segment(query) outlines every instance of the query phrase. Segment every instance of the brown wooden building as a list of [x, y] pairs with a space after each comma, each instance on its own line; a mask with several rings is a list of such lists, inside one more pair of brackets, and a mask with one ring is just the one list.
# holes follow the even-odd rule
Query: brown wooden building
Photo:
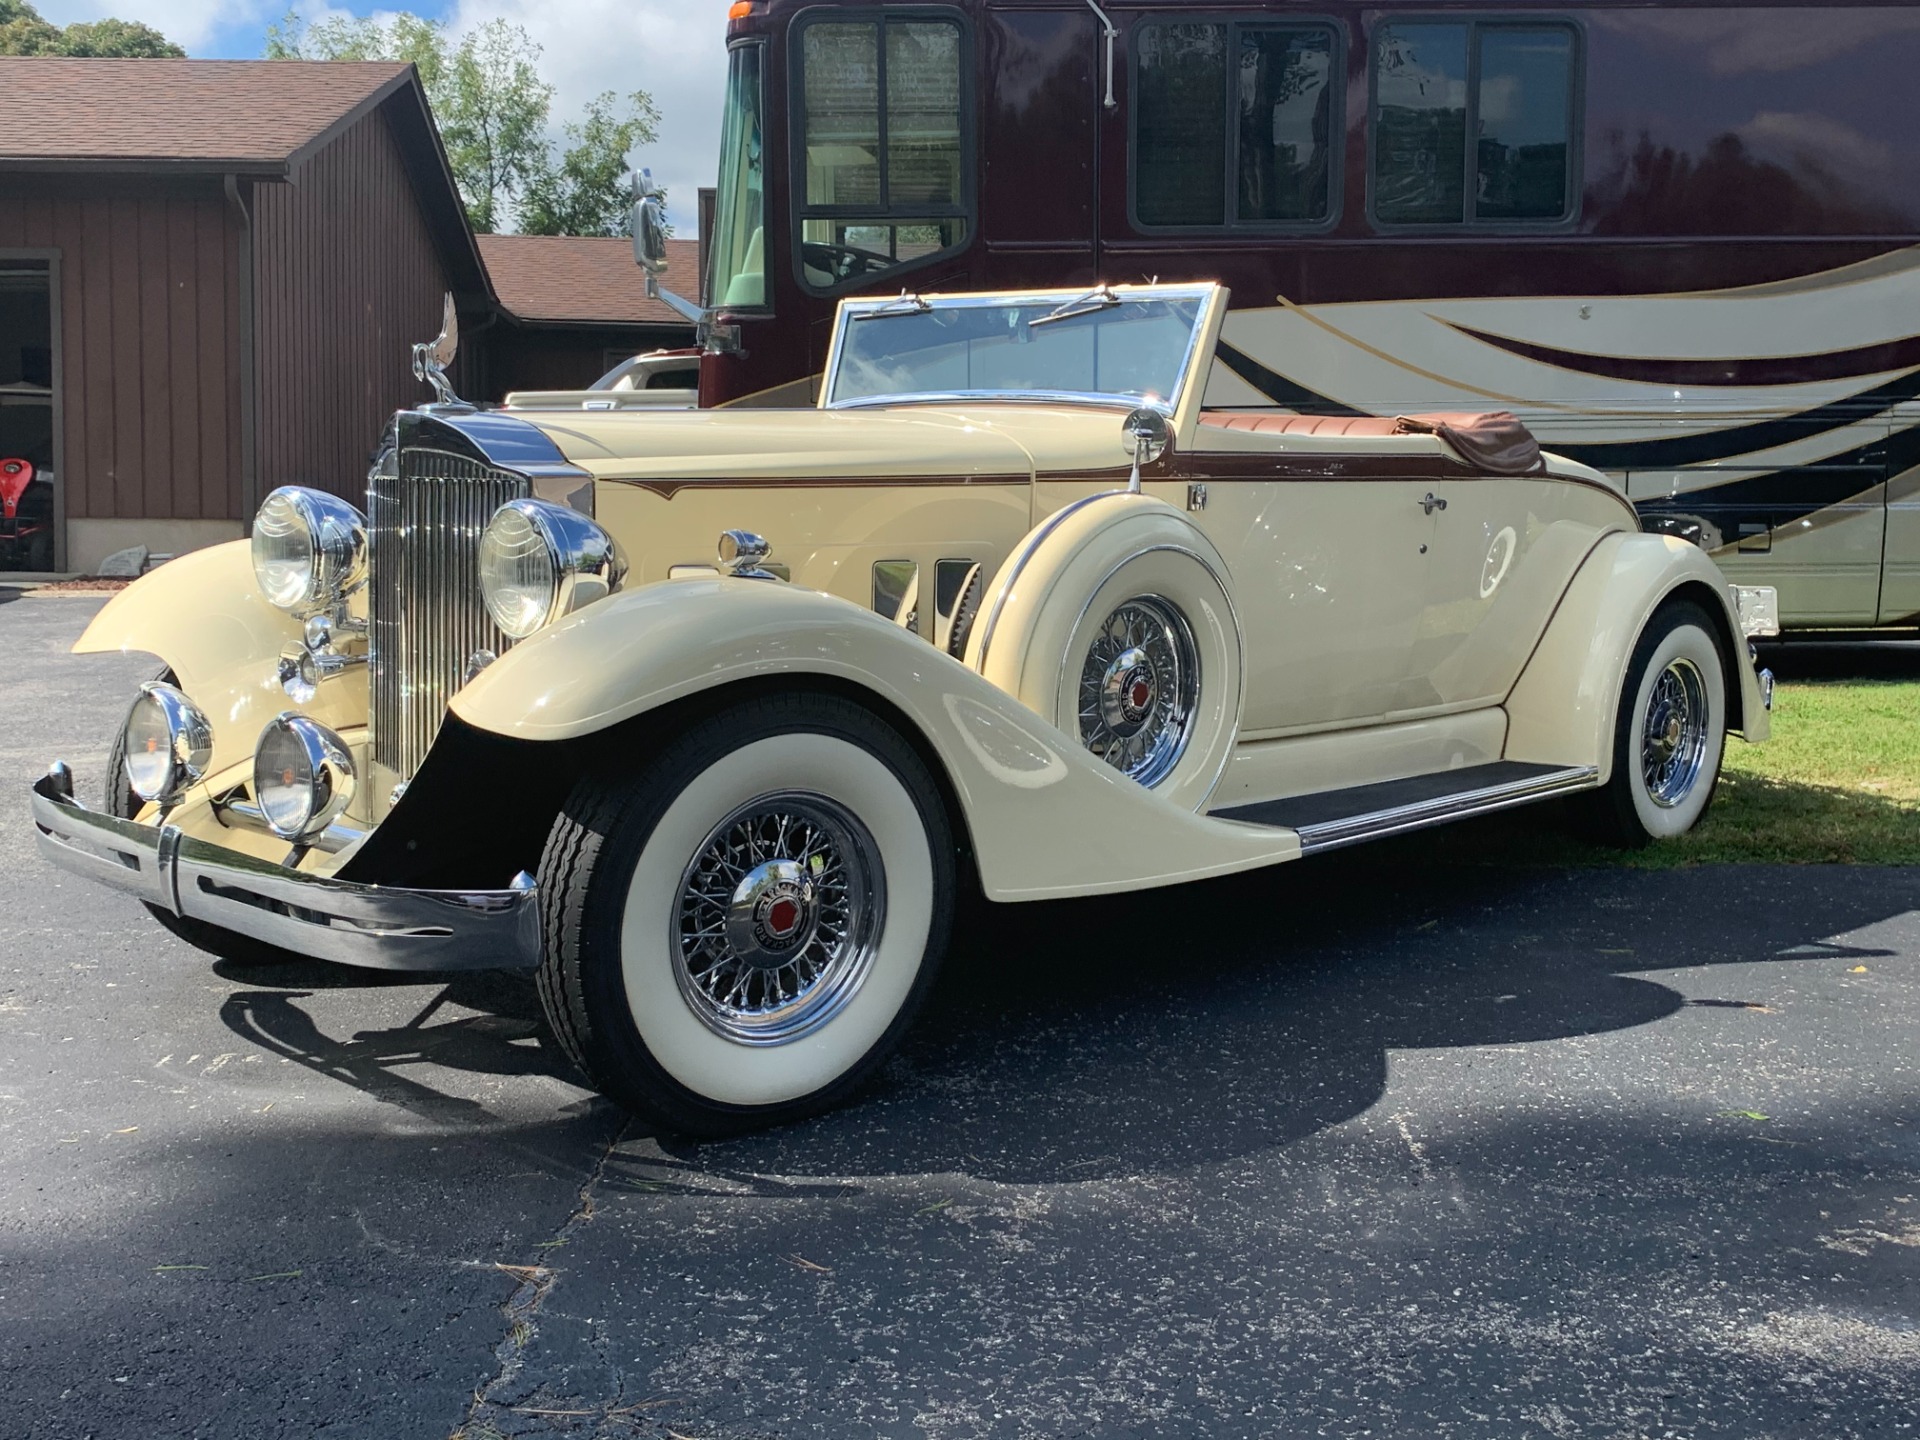
[[491, 312], [491, 295], [414, 71], [404, 64], [36, 59], [0, 60], [0, 269], [13, 297], [42, 293], [40, 331], [25, 299], [0, 312], [0, 416], [0, 456], [18, 451], [50, 476], [58, 533], [55, 568], [88, 571], [111, 551], [136, 544], [166, 554], [240, 534], [265, 489], [292, 481], [355, 493], [362, 487], [369, 444], [389, 411], [418, 398], [407, 346], [436, 332], [443, 291], [479, 320]]
[[[649, 298], [629, 239], [481, 234], [477, 240], [498, 304], [499, 317], [487, 338], [487, 372], [481, 381], [482, 392], [494, 397], [516, 390], [581, 388], [634, 353], [692, 345], [695, 327], [663, 300]], [[663, 288], [690, 298], [700, 294], [698, 242], [669, 240], [667, 269], [660, 279]]]
[[[605, 370], [608, 355], [690, 343], [693, 328], [643, 292], [628, 242], [486, 237], [503, 264], [513, 305], [497, 301], [413, 67], [387, 63], [0, 58], [0, 459], [26, 458], [37, 472], [28, 507], [51, 513], [52, 544], [32, 555], [0, 533], [0, 569], [30, 564], [83, 573], [127, 546], [166, 555], [241, 535], [265, 492], [282, 483], [312, 484], [360, 499], [370, 450], [391, 411], [428, 398], [410, 371], [410, 346], [438, 332], [443, 293], [455, 296], [464, 335], [455, 387], [481, 401], [521, 386], [584, 387]], [[676, 266], [692, 270], [690, 244]]]

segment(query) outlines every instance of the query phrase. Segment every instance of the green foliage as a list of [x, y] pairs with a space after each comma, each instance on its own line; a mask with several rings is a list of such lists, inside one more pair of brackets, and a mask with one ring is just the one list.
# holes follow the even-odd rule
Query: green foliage
[[1920, 681], [1855, 680], [1782, 683], [1777, 690], [1770, 741], [1756, 746], [1729, 737], [1719, 789], [1702, 822], [1688, 835], [1638, 851], [1622, 852], [1593, 847], [1553, 830], [1547, 810], [1536, 806], [1400, 843], [1459, 863], [1601, 865], [1659, 868], [1706, 862], [1920, 864]]
[[339, 15], [310, 25], [291, 11], [280, 24], [269, 26], [266, 54], [269, 59], [356, 60], [382, 59], [412, 62], [418, 68], [472, 227], [488, 233], [514, 225], [524, 233], [610, 235], [625, 234], [627, 154], [636, 146], [654, 140], [659, 114], [647, 93], [636, 92], [622, 99], [609, 91], [589, 101], [578, 121], [565, 124], [566, 148], [557, 147], [547, 132], [555, 90], [539, 72], [540, 48], [523, 29], [499, 18], [456, 38], [444, 23], [402, 12], [385, 22]]
[[554, 235], [624, 235], [630, 230], [627, 156], [637, 145], [653, 140], [659, 114], [646, 92], [632, 92], [623, 103], [609, 90], [587, 103], [582, 121], [565, 124], [568, 145], [555, 164], [530, 181], [518, 216], [522, 233]]
[[140, 23], [108, 18], [90, 22], [77, 22], [62, 29], [46, 21], [27, 0], [0, 0], [0, 55], [141, 58], [180, 58], [186, 53], [154, 28]]

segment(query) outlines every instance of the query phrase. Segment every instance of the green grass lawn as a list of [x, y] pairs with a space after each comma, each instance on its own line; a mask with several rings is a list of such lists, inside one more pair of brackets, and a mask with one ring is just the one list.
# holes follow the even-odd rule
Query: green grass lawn
[[1816, 863], [1920, 864], [1920, 680], [1813, 680], [1777, 686], [1771, 740], [1757, 746], [1729, 737], [1720, 787], [1705, 818], [1690, 835], [1636, 852], [1618, 852], [1576, 840], [1548, 807], [1530, 807], [1454, 829], [1446, 857], [1456, 863], [1622, 864], [1653, 869], [1704, 862], [1752, 861]]

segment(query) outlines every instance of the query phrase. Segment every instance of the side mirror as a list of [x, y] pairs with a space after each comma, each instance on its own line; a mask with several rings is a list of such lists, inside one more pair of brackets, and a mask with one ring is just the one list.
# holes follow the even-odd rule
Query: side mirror
[[631, 224], [635, 261], [652, 278], [666, 269], [667, 249], [667, 231], [664, 202], [660, 191], [651, 178], [650, 170], [642, 169], [633, 175], [634, 200], [631, 215]]
[[1123, 422], [1123, 435], [1132, 450], [1133, 460], [1128, 489], [1133, 494], [1141, 491], [1141, 467], [1156, 461], [1168, 446], [1171, 431], [1166, 416], [1159, 410], [1143, 406], [1130, 412]]

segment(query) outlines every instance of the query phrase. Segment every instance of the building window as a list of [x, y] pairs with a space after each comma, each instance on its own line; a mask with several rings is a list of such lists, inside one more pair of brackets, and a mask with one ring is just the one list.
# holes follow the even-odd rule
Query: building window
[[1134, 31], [1133, 188], [1135, 218], [1145, 227], [1296, 227], [1325, 225], [1334, 218], [1339, 80], [1335, 34], [1328, 26], [1220, 23], [1143, 24]]
[[1380, 26], [1373, 51], [1372, 207], [1375, 220], [1386, 225], [1444, 226], [1477, 223], [1502, 227], [1566, 221], [1575, 214], [1579, 45], [1575, 31], [1567, 24], [1417, 21]]
[[849, 21], [837, 18], [806, 24], [801, 31], [798, 96], [800, 261], [803, 278], [815, 288], [832, 289], [954, 248], [969, 234], [964, 133], [964, 36], [954, 20], [884, 19]]

